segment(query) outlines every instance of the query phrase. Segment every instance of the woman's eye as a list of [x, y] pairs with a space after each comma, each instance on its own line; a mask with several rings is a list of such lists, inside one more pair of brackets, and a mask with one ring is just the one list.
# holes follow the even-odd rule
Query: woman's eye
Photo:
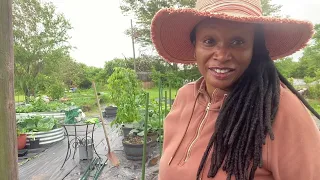
[[213, 39], [207, 39], [202, 42], [207, 46], [211, 46], [215, 45], [216, 41]]
[[244, 41], [239, 39], [235, 39], [237, 40], [233, 40], [231, 43], [231, 45], [236, 46], [240, 46], [244, 44]]

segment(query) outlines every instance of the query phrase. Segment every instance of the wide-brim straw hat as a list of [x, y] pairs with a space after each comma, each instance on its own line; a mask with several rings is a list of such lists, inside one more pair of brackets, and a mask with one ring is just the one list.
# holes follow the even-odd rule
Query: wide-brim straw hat
[[197, 62], [194, 57], [194, 46], [190, 40], [190, 34], [195, 26], [201, 21], [207, 18], [215, 18], [232, 21], [248, 23], [262, 24], [265, 36], [266, 46], [269, 51], [270, 58], [274, 60], [288, 56], [305, 47], [309, 40], [313, 34], [313, 26], [311, 22], [286, 18], [279, 18], [263, 16], [260, 0], [197, 0], [195, 8], [174, 9], [170, 8], [162, 9], [157, 12], [152, 21], [151, 28], [151, 35], [152, 41], [159, 54], [166, 60], [169, 62], [188, 64]]

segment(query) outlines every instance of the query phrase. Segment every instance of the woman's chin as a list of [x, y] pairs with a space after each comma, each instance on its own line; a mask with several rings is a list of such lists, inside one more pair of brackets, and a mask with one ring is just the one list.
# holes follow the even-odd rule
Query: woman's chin
[[206, 79], [207, 85], [213, 86], [211, 87], [216, 88], [224, 90], [227, 90], [232, 86], [233, 82], [229, 80], [221, 80], [213, 78], [209, 78], [207, 81]]

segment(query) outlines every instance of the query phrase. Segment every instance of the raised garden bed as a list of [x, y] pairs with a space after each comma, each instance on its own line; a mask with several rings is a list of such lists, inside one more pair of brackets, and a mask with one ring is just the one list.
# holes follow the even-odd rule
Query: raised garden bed
[[29, 139], [36, 138], [36, 139], [38, 138], [40, 142], [38, 143], [41, 145], [45, 145], [53, 143], [58, 142], [64, 139], [64, 129], [62, 128], [58, 128], [50, 131], [44, 132], [38, 132], [30, 133], [32, 132], [27, 133], [27, 143], [28, 147], [30, 145], [29, 140]]

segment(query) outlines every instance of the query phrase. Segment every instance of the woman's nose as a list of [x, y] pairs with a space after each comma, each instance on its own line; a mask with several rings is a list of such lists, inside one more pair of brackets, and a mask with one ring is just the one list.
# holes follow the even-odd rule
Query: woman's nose
[[222, 43], [220, 44], [218, 44], [214, 49], [213, 55], [213, 59], [219, 61], [224, 62], [230, 60], [231, 58], [230, 48]]

